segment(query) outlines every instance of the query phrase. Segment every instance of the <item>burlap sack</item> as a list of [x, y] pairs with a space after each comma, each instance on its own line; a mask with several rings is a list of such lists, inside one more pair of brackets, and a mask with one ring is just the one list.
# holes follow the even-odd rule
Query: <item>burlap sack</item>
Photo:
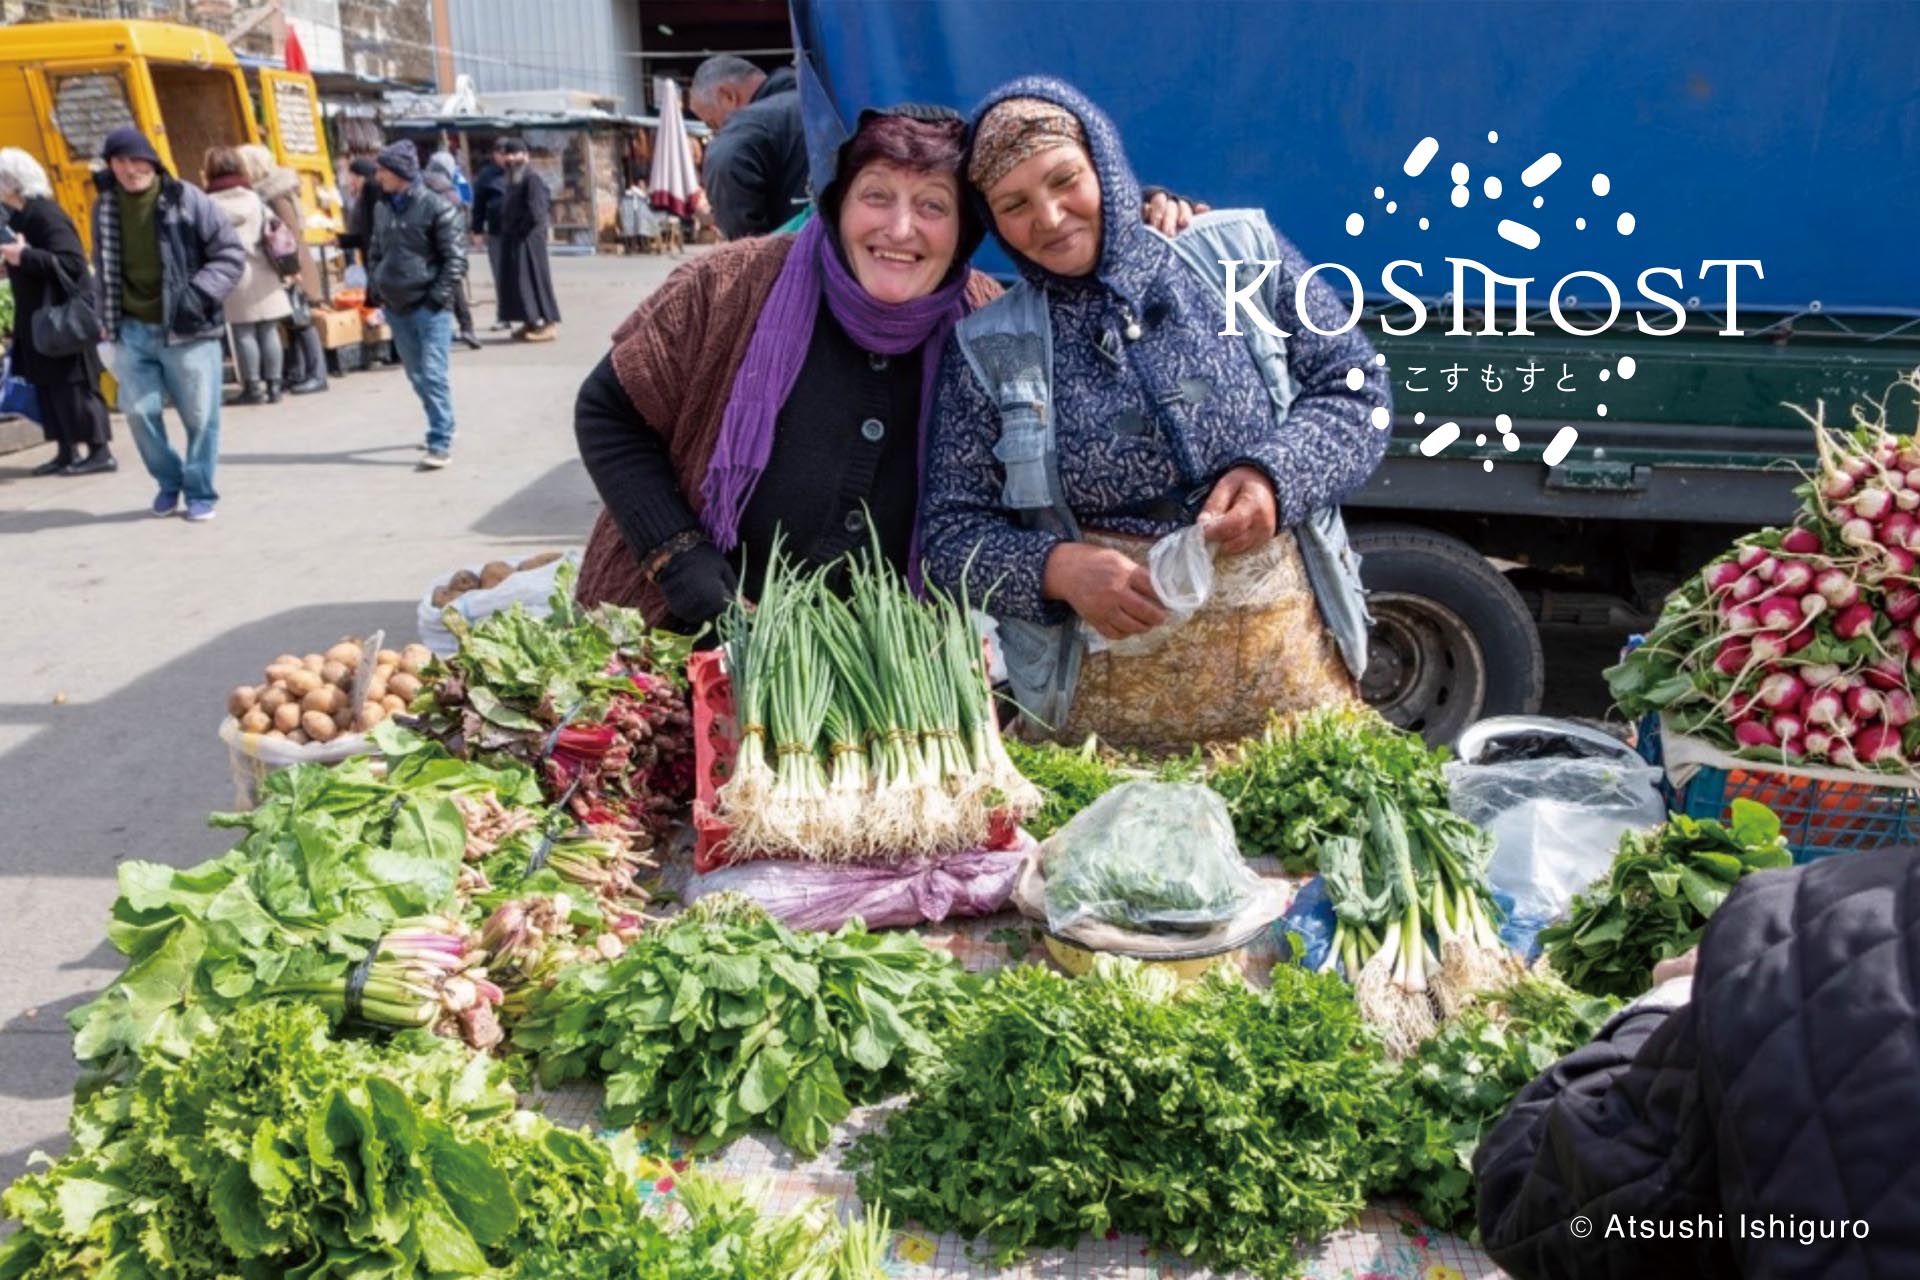
[[[1085, 656], [1073, 706], [1056, 740], [1072, 744], [1094, 734], [1115, 747], [1179, 753], [1194, 745], [1236, 741], [1260, 733], [1272, 712], [1287, 713], [1358, 698], [1356, 687], [1318, 610], [1293, 533], [1284, 530], [1261, 549], [1216, 561], [1213, 593], [1207, 604], [1182, 626], [1168, 631], [1146, 654], [1104, 652]], [[1117, 549], [1144, 565], [1154, 540], [1089, 532], [1083, 536], [1088, 544]]]

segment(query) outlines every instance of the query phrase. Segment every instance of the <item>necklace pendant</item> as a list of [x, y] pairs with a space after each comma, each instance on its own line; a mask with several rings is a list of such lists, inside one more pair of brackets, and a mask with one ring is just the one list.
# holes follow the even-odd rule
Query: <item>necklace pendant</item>
[[1136, 341], [1140, 339], [1143, 331], [1138, 321], [1129, 317], [1123, 331], [1124, 337], [1129, 341]]

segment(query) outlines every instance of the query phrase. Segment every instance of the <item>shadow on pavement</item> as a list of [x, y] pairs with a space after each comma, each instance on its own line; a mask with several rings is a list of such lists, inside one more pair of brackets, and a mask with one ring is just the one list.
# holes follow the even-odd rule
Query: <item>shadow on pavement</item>
[[232, 807], [233, 785], [225, 749], [215, 735], [230, 689], [254, 678], [275, 654], [323, 649], [345, 636], [384, 628], [392, 637], [413, 637], [416, 602], [412, 600], [313, 605], [283, 612], [238, 628], [148, 673], [98, 702], [21, 709], [43, 726], [0, 757], [10, 796], [32, 798], [12, 807], [3, 870], [12, 875], [112, 877], [118, 861], [141, 857], [185, 866], [229, 847], [229, 834], [205, 828], [207, 813]]
[[51, 529], [130, 523], [155, 519], [149, 510], [141, 508], [104, 514], [74, 509], [43, 509], [10, 513], [0, 513], [0, 533], [31, 533]]
[[584, 544], [599, 510], [600, 500], [582, 463], [574, 459], [560, 464], [477, 519], [471, 527], [474, 533], [497, 538], [537, 539], [562, 545]]
[[[415, 467], [418, 451], [413, 444], [407, 444], [331, 452], [279, 453], [245, 453], [223, 454], [220, 460], [222, 466], [350, 465], [392, 467]], [[383, 458], [368, 456], [377, 454], [404, 454], [402, 458]]]

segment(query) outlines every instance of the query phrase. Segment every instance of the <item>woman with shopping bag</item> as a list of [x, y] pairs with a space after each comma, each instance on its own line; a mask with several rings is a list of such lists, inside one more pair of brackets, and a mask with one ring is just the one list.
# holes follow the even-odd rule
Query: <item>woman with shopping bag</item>
[[242, 159], [234, 147], [210, 148], [205, 159], [206, 192], [233, 226], [247, 256], [241, 280], [226, 300], [225, 314], [232, 331], [242, 391], [233, 404], [278, 403], [282, 392], [285, 352], [279, 325], [291, 315], [292, 304], [282, 283], [281, 266], [269, 241], [269, 229], [280, 225], [250, 184]]
[[52, 196], [49, 180], [39, 163], [24, 150], [0, 148], [0, 205], [5, 207], [8, 237], [0, 242], [0, 261], [5, 263], [16, 300], [11, 372], [36, 387], [44, 429], [57, 450], [55, 457], [32, 469], [35, 476], [94, 474], [118, 469], [110, 448], [110, 418], [100, 390], [102, 368], [98, 352], [99, 326], [91, 274], [77, 228]]

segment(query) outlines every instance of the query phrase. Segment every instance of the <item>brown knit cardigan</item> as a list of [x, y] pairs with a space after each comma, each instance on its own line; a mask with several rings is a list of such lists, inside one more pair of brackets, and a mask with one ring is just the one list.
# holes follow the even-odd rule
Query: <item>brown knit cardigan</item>
[[[772, 235], [731, 242], [677, 269], [613, 334], [612, 364], [620, 383], [644, 422], [662, 437], [683, 495], [697, 514], [703, 504], [702, 483], [719, 434], [726, 402], [762, 309], [795, 238], [790, 235]], [[640, 561], [604, 508], [593, 525], [579, 573], [575, 596], [585, 605], [607, 601], [639, 608], [651, 623], [667, 615], [664, 597], [642, 574]], [[970, 311], [1000, 295], [1000, 285], [979, 272], [971, 272], [966, 293]], [[923, 358], [939, 360], [940, 352], [927, 352]]]

